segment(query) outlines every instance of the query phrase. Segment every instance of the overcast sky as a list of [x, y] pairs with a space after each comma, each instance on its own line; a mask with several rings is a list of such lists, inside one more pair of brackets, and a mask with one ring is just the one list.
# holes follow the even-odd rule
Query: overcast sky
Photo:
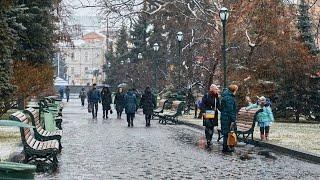
[[71, 7], [78, 7], [75, 9], [73, 10], [74, 14], [74, 15], [79, 16], [98, 16], [98, 13], [99, 9], [97, 8], [77, 8], [80, 7], [81, 7], [81, 4], [88, 5], [95, 5], [95, 1], [97, 0], [63, 0], [66, 4], [73, 6]]

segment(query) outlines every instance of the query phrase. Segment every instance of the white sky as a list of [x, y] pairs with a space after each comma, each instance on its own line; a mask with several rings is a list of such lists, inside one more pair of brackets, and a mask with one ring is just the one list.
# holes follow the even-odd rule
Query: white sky
[[81, 5], [81, 4], [88, 5], [95, 5], [95, 1], [97, 0], [63, 0], [65, 3], [73, 7], [76, 7], [76, 9], [71, 10], [73, 11], [75, 16], [98, 16], [98, 14], [99, 8], [77, 8], [82, 6]]

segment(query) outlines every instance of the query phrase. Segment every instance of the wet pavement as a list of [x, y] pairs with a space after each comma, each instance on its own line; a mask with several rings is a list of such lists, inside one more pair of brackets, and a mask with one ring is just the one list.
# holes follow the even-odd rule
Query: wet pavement
[[[221, 145], [215, 142], [214, 143], [211, 150], [204, 149], [204, 132], [182, 125], [161, 125], [156, 121], [151, 121], [151, 128], [146, 128], [143, 115], [140, 110], [136, 116], [133, 129], [128, 127], [124, 115], [122, 120], [117, 120], [114, 112], [107, 120], [102, 120], [101, 112], [99, 113], [97, 123], [92, 120], [91, 114], [87, 113], [87, 109], [80, 107], [80, 100], [71, 99], [69, 103], [65, 105], [63, 112], [63, 128], [64, 132], [62, 141], [64, 148], [59, 158], [59, 170], [53, 174], [37, 174], [35, 179], [154, 179], [320, 179], [320, 165], [310, 163], [292, 158], [281, 154], [273, 153], [271, 157], [267, 157], [262, 155], [258, 155], [260, 151], [264, 151], [267, 149], [262, 149], [249, 145], [242, 147], [238, 147], [233, 155], [225, 155], [221, 153]], [[248, 157], [252, 160], [241, 160]], [[214, 135], [214, 139], [218, 138]], [[99, 107], [101, 111], [101, 105]]]

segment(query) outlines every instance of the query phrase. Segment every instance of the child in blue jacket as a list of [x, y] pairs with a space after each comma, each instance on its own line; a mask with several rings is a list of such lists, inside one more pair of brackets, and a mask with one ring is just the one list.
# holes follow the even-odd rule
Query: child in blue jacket
[[246, 107], [246, 110], [248, 110], [256, 108], [260, 108], [261, 110], [257, 115], [258, 126], [260, 127], [260, 132], [261, 140], [269, 140], [269, 134], [270, 126], [274, 120], [274, 118], [270, 105], [270, 103], [268, 103], [266, 98], [263, 96], [261, 96], [258, 100], [258, 102], [254, 104], [250, 102], [248, 107]]

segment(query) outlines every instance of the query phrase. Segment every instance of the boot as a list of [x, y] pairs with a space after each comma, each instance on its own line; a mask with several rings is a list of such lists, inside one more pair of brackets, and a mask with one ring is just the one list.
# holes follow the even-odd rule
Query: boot
[[264, 141], [265, 139], [265, 135], [261, 133], [260, 135], [261, 139], [261, 141]]
[[269, 133], [266, 133], [265, 136], [265, 140], [268, 141], [269, 139]]
[[131, 127], [133, 127], [133, 119], [131, 119]]

